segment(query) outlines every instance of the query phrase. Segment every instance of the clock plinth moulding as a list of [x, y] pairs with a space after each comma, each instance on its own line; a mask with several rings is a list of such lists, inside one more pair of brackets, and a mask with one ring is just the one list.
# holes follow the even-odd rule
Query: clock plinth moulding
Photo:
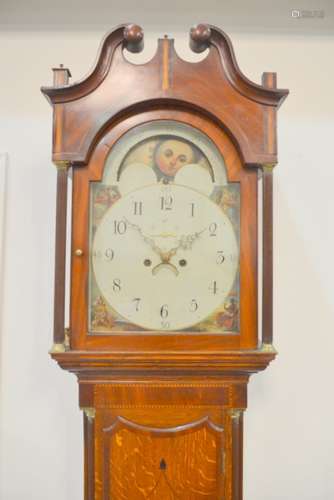
[[[190, 30], [190, 47], [196, 52], [208, 51], [206, 58], [196, 64], [182, 60], [174, 50], [173, 39], [159, 39], [156, 55], [148, 62], [137, 66], [127, 60], [123, 51], [141, 52], [145, 35], [139, 25], [119, 25], [103, 39], [94, 69], [87, 77], [71, 85], [70, 71], [62, 66], [54, 69], [54, 86], [41, 89], [53, 107], [54, 121], [52, 158], [57, 168], [57, 189], [54, 334], [51, 356], [62, 368], [76, 374], [79, 384], [79, 403], [84, 415], [85, 463], [85, 500], [102, 500], [124, 498], [242, 499], [242, 451], [243, 413], [247, 406], [247, 386], [250, 375], [266, 368], [276, 355], [273, 345], [273, 253], [272, 220], [273, 168], [277, 163], [276, 114], [288, 91], [277, 88], [275, 73], [263, 73], [262, 85], [251, 82], [239, 69], [230, 40], [224, 32], [213, 26], [201, 24]], [[236, 232], [239, 251], [232, 255], [230, 247], [220, 253], [215, 265], [222, 265], [227, 258], [237, 260], [239, 268], [229, 266], [235, 275], [231, 299], [222, 305], [222, 313], [212, 312], [197, 325], [173, 329], [170, 304], [163, 302], [156, 313], [161, 316], [161, 329], [147, 316], [144, 322], [130, 324], [139, 306], [154, 299], [148, 291], [153, 269], [164, 269], [158, 272], [159, 294], [172, 300], [172, 294], [159, 285], [175, 278], [175, 296], [184, 276], [184, 295], [190, 291], [192, 262], [199, 262], [199, 245], [209, 257], [218, 254], [212, 243], [226, 220], [222, 217], [215, 221], [196, 218], [195, 200], [190, 203], [189, 231], [181, 227], [186, 207], [171, 188], [174, 199], [159, 208], [168, 209], [162, 218], [152, 219], [153, 208], [138, 223], [128, 222], [129, 216], [113, 220], [124, 204], [138, 217], [149, 203], [145, 198], [138, 200], [120, 192], [119, 180], [128, 167], [144, 172], [143, 159], [148, 150], [144, 164], [154, 172], [172, 165], [161, 166], [157, 151], [173, 159], [173, 168], [183, 168], [181, 162], [196, 166], [190, 172], [209, 172], [213, 182], [207, 212], [214, 214], [214, 204], [218, 203]], [[127, 268], [121, 260], [115, 265], [115, 248], [103, 247], [106, 235], [96, 236], [104, 215], [114, 230], [114, 237], [139, 243], [130, 246], [147, 258], [138, 258], [142, 275], [147, 277], [142, 296], [134, 295], [131, 313], [116, 311], [128, 299], [124, 288], [137, 286], [135, 281], [111, 273]], [[210, 305], [207, 295], [220, 293], [228, 276], [217, 269], [217, 277], [200, 290], [202, 281], [196, 282], [196, 298], [179, 296], [178, 301], [187, 300], [194, 315], [205, 301]], [[65, 326], [66, 251], [68, 244], [71, 248], [70, 324]], [[158, 193], [178, 178], [166, 171], [158, 171], [157, 184], [150, 192]], [[68, 172], [72, 174], [72, 214], [67, 213]], [[258, 183], [261, 176], [262, 186], [262, 228], [258, 216]], [[262, 333], [258, 327], [258, 286], [262, 291]], [[128, 156], [109, 161], [120, 149], [119, 144], [128, 144]], [[169, 229], [156, 237], [153, 228], [165, 221]], [[258, 231], [262, 231], [262, 262], [258, 262]], [[72, 219], [71, 243], [67, 241], [67, 220], [70, 215]], [[110, 272], [110, 285], [97, 277]], [[169, 211], [178, 207], [181, 216], [172, 218]], [[193, 195], [199, 208], [205, 195]], [[262, 264], [262, 282], [258, 284], [257, 269]], [[218, 183], [220, 167], [227, 179]], [[109, 167], [113, 181], [108, 184], [106, 174]], [[124, 293], [121, 301], [113, 298], [113, 294]], [[162, 247], [169, 239], [175, 238], [167, 249]], [[195, 243], [190, 237], [204, 233]], [[136, 137], [141, 137], [139, 145], [134, 146]]]

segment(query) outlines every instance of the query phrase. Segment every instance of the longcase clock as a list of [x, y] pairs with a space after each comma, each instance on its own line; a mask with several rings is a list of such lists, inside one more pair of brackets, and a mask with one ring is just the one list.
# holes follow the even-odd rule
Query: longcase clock
[[[143, 31], [136, 25], [121, 25], [109, 33], [103, 41], [95, 68], [85, 79], [70, 85], [70, 71], [65, 67], [54, 68], [54, 86], [41, 89], [54, 108], [53, 161], [58, 168], [57, 183], [56, 255], [53, 359], [78, 377], [80, 406], [84, 413], [85, 466], [85, 500], [204, 499], [242, 500], [242, 453], [243, 413], [246, 407], [247, 384], [251, 374], [265, 369], [276, 354], [272, 344], [272, 171], [277, 162], [276, 141], [276, 111], [289, 91], [276, 89], [276, 74], [264, 72], [261, 86], [248, 80], [239, 70], [230, 40], [219, 28], [200, 24], [190, 31], [190, 46], [196, 52], [208, 51], [204, 59], [194, 64], [178, 58], [170, 38], [159, 39], [155, 57], [145, 64], [129, 63], [123, 49], [138, 53], [143, 47]], [[70, 324], [65, 326], [66, 256], [70, 252]], [[72, 179], [72, 214], [67, 214], [68, 174]], [[71, 220], [71, 241], [66, 241], [67, 219]], [[261, 240], [263, 249], [260, 262], [257, 242]]]

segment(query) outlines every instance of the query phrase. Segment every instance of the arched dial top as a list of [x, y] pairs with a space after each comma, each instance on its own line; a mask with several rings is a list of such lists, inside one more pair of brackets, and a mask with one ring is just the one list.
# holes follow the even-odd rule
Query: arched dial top
[[112, 148], [106, 160], [102, 182], [91, 182], [90, 275], [90, 333], [127, 332], [142, 330], [174, 332], [182, 330], [237, 333], [239, 329], [239, 228], [240, 195], [238, 183], [228, 183], [223, 157], [213, 142], [204, 134], [191, 126], [170, 120], [159, 120], [140, 125], [128, 131]]

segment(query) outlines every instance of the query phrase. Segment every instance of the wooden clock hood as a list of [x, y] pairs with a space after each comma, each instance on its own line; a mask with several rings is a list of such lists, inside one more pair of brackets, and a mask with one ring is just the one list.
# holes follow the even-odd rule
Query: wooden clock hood
[[[143, 47], [144, 33], [138, 25], [120, 25], [105, 36], [102, 43], [95, 67], [87, 77], [72, 85], [68, 84], [70, 73], [67, 68], [54, 68], [56, 86], [40, 89], [54, 106], [54, 130], [61, 130], [53, 138], [53, 158], [54, 162], [69, 161], [75, 164], [86, 164], [93, 146], [106, 128], [112, 123], [131, 113], [132, 108], [140, 106], [144, 110], [169, 106], [195, 109], [208, 115], [225, 129], [238, 147], [245, 165], [277, 164], [276, 137], [276, 111], [288, 93], [287, 89], [276, 89], [276, 74], [264, 72], [261, 85], [251, 82], [239, 69], [229, 37], [217, 27], [206, 25], [199, 25], [190, 31], [190, 47], [197, 53], [209, 48], [209, 53], [203, 61], [192, 63], [181, 59], [174, 50], [173, 40], [168, 38], [159, 39], [156, 53], [150, 61], [141, 65], [132, 64], [123, 55], [124, 47], [133, 52], [140, 52]], [[68, 133], [75, 127], [77, 131], [75, 135]], [[106, 106], [105, 95], [109, 96]], [[252, 115], [252, 124], [248, 122]]]
[[[277, 162], [276, 135], [276, 117], [277, 109], [288, 94], [288, 90], [276, 89], [276, 73], [263, 73], [262, 86], [252, 82], [243, 75], [238, 66], [229, 37], [217, 27], [201, 24], [190, 30], [190, 46], [193, 51], [202, 52], [208, 48], [208, 55], [201, 62], [192, 63], [181, 59], [174, 50], [173, 40], [166, 37], [158, 40], [157, 50], [153, 58], [145, 64], [133, 64], [126, 59], [123, 53], [124, 47], [133, 52], [140, 52], [143, 47], [144, 34], [139, 26], [132, 24], [119, 26], [106, 35], [101, 45], [95, 66], [88, 76], [73, 84], [69, 84], [70, 70], [64, 67], [54, 68], [54, 86], [41, 89], [53, 107], [53, 161], [58, 166], [56, 275], [55, 288], [54, 348], [52, 354], [62, 367], [78, 373], [94, 367], [103, 370], [112, 370], [144, 369], [155, 370], [176, 368], [182, 371], [192, 368], [202, 369], [206, 372], [251, 373], [264, 369], [275, 356], [272, 346], [272, 168]], [[176, 113], [191, 113], [194, 127], [204, 117], [224, 130], [240, 156], [243, 164], [252, 169], [262, 168], [264, 185], [263, 196], [263, 308], [262, 318], [263, 330], [262, 343], [266, 349], [228, 351], [216, 353], [212, 350], [196, 354], [185, 351], [180, 353], [162, 352], [150, 357], [148, 351], [144, 357], [133, 352], [120, 353], [83, 351], [68, 348], [64, 335], [66, 223], [66, 199], [67, 171], [69, 167], [81, 168], [88, 165], [97, 144], [103, 142], [107, 132], [115, 127], [122, 131], [124, 122], [132, 123], [134, 115], [152, 115], [157, 112], [160, 118], [167, 118], [172, 111]]]

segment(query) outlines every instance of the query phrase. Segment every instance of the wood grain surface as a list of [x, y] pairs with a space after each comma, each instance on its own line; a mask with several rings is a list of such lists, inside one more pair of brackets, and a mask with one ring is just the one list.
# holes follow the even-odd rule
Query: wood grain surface
[[221, 449], [221, 444], [215, 435], [205, 428], [184, 434], [162, 437], [143, 432], [136, 432], [126, 429], [121, 429], [113, 434], [105, 460], [108, 464], [107, 473], [108, 477], [104, 479], [106, 492], [105, 499], [116, 498], [120, 500], [126, 500], [130, 498], [175, 499], [179, 498], [192, 500], [206, 498], [216, 499], [219, 486], [219, 480], [223, 474], [218, 465], [218, 456]]

